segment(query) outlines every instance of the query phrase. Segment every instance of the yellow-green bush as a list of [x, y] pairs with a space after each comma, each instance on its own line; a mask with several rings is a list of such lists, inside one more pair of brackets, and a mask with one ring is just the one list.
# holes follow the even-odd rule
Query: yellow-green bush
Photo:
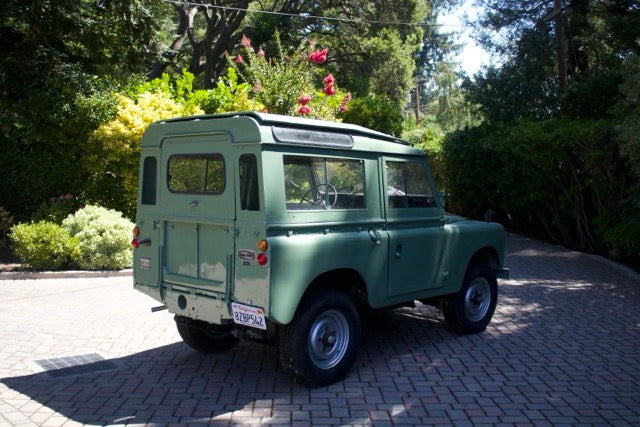
[[157, 120], [204, 113], [200, 108], [194, 105], [186, 106], [171, 99], [167, 93], [158, 91], [139, 94], [135, 100], [123, 95], [117, 95], [118, 103], [116, 118], [102, 125], [91, 135], [83, 161], [90, 169], [92, 164], [94, 172], [89, 178], [85, 198], [96, 204], [120, 210], [128, 217], [134, 217], [137, 193], [139, 150], [142, 135], [147, 126]]

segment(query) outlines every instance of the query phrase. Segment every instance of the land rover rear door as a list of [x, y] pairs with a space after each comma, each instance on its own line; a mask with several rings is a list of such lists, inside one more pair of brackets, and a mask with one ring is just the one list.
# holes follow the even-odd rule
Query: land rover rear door
[[233, 233], [235, 216], [234, 183], [234, 161], [231, 143], [227, 133], [209, 134], [166, 138], [162, 143], [164, 179], [162, 201], [166, 215], [161, 221], [163, 239], [161, 248], [163, 282], [219, 293], [230, 293], [234, 247]]

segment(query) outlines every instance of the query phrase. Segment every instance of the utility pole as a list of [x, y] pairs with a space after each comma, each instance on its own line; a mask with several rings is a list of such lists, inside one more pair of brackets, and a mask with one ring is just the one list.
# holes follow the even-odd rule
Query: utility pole
[[419, 86], [421, 81], [417, 81], [419, 82], [416, 82], [415, 91], [415, 103], [414, 107], [415, 111], [415, 115], [416, 123], [420, 122], [419, 121], [420, 107], [420, 96], [419, 92], [420, 92]]

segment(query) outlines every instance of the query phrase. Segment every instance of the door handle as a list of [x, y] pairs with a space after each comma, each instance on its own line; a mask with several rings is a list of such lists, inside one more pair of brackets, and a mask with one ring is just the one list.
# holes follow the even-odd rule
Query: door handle
[[379, 232], [373, 228], [369, 228], [368, 232], [371, 240], [375, 245], [380, 245], [382, 240], [381, 236]]

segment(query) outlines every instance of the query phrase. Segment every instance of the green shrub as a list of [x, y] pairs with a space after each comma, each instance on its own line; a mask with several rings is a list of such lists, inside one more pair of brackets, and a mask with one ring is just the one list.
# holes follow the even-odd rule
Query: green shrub
[[442, 145], [444, 138], [444, 133], [441, 127], [437, 123], [428, 122], [422, 123], [417, 127], [413, 129], [405, 131], [402, 135], [402, 137], [416, 147], [424, 151], [429, 161], [434, 179], [438, 188], [443, 190], [444, 184], [444, 176], [442, 158]]
[[401, 111], [397, 107], [390, 99], [383, 96], [378, 96], [370, 95], [363, 98], [357, 98], [352, 100], [348, 108], [343, 115], [343, 121], [345, 122], [359, 125], [385, 133], [396, 136], [400, 135], [402, 131], [402, 123], [403, 119]]
[[497, 219], [513, 229], [576, 249], [602, 253], [622, 259], [640, 259], [637, 242], [640, 219], [637, 213], [640, 203], [629, 196], [637, 186], [613, 136], [614, 122], [610, 120], [580, 120], [556, 119], [540, 122], [522, 119], [510, 124], [484, 125], [451, 134], [446, 138], [443, 146], [447, 188], [450, 192], [449, 208], [460, 214], [482, 219], [485, 210], [491, 209], [499, 214]]
[[83, 208], [66, 218], [63, 222], [63, 226], [71, 235], [78, 239], [79, 250], [74, 259], [80, 268], [92, 270], [105, 269], [121, 269], [132, 265], [132, 251], [130, 245], [130, 234], [134, 224], [117, 211], [91, 205]]
[[43, 220], [35, 223], [22, 223], [15, 225], [11, 228], [10, 238], [13, 251], [22, 261], [37, 270], [56, 270], [68, 266], [70, 262], [78, 253], [78, 240], [70, 236], [66, 229], [55, 223]]

